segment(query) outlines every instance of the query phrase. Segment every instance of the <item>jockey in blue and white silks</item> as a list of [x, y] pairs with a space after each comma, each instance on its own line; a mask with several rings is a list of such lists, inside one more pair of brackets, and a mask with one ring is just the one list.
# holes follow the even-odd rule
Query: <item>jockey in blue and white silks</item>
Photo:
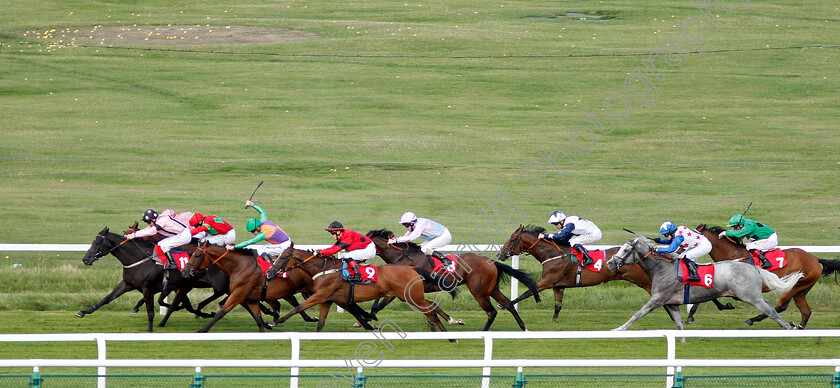
[[561, 231], [550, 234], [540, 234], [538, 238], [546, 238], [561, 243], [567, 243], [576, 250], [582, 252], [584, 259], [582, 266], [593, 264], [594, 261], [583, 246], [583, 244], [591, 244], [600, 241], [602, 233], [599, 227], [593, 222], [587, 219], [576, 216], [566, 216], [562, 211], [556, 211], [550, 215], [548, 222]]
[[704, 236], [700, 233], [685, 226], [676, 226], [672, 221], [666, 221], [661, 225], [659, 233], [666, 238], [657, 238], [653, 240], [660, 244], [667, 244], [667, 247], [662, 247], [657, 249], [657, 253], [668, 253], [675, 252], [681, 247], [685, 248], [683, 252], [679, 254], [678, 258], [683, 260], [686, 264], [689, 274], [687, 280], [692, 281], [700, 281], [697, 271], [696, 259], [709, 253], [712, 248], [711, 242]]

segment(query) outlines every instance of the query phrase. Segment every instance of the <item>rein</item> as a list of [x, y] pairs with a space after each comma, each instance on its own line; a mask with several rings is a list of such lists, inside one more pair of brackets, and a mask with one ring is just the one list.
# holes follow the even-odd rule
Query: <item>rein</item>
[[[204, 256], [204, 260], [201, 260], [206, 263], [208, 260], [209, 255], [208, 254], [205, 248], [196, 247], [196, 251], [201, 251]], [[217, 263], [220, 260], [230, 251], [226, 250], [225, 251], [225, 252], [214, 260], [209, 264], [204, 268], [206, 268]]]

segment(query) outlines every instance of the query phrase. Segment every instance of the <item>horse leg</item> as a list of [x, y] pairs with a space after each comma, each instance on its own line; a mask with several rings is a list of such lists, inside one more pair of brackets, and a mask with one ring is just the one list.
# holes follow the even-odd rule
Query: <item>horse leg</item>
[[782, 319], [776, 310], [759, 294], [757, 297], [749, 298], [742, 298], [742, 300], [752, 305], [762, 312], [765, 317], [769, 317], [776, 321], [782, 328], [790, 330], [791, 329], [795, 329], [795, 327]]
[[153, 332], [153, 323], [155, 312], [154, 295], [155, 291], [148, 289], [144, 290], [144, 298], [146, 306], [148, 321], [148, 326], [147, 328], [148, 332]]
[[683, 330], [684, 328], [681, 318], [681, 314], [679, 310], [679, 305], [665, 305], [664, 308], [676, 325], [677, 330]]
[[[686, 320], [686, 324], [690, 324], [694, 322], [694, 315], [699, 307], [700, 303], [693, 303], [689, 311], [689, 312], [688, 316]], [[717, 299], [712, 300], [716, 303], [720, 302], [717, 302]]]
[[[282, 324], [292, 316], [301, 312], [315, 305], [320, 304], [328, 300], [330, 295], [334, 291], [331, 289], [328, 291], [319, 291], [315, 293], [308, 298], [301, 304], [297, 306], [288, 313], [275, 322], [278, 324]], [[323, 324], [319, 318], [319, 325]]]
[[718, 309], [720, 311], [727, 310], [731, 310], [735, 309], [734, 304], [733, 306], [731, 302], [729, 302], [725, 305], [724, 305], [717, 299], [713, 299], [712, 301]]
[[555, 297], [555, 302], [553, 320], [555, 322], [557, 321], [559, 313], [562, 308], [562, 304], [564, 293], [565, 288], [561, 287], [554, 287], [553, 289]]
[[[312, 317], [305, 313], [305, 311], [301, 311], [300, 314], [304, 321], [307, 322], [317, 322], [320, 320], [317, 318]], [[300, 305], [299, 304], [295, 296], [291, 294], [291, 296], [284, 298], [292, 307], [296, 307]], [[275, 318], [279, 317], [278, 313]]]
[[332, 306], [333, 302], [329, 301], [326, 301], [320, 305], [319, 312], [319, 320], [318, 324], [316, 328], [316, 332], [321, 332], [324, 326], [327, 315], [328, 317], [330, 307]]
[[614, 331], [621, 331], [625, 330], [633, 323], [649, 313], [654, 310], [664, 305], [664, 299], [657, 297], [656, 298], [652, 298], [626, 322], [618, 328], [612, 329]]
[[522, 331], [527, 331], [526, 327], [514, 306], [510, 302], [510, 301], [497, 287], [491, 295], [499, 304], [503, 308], [507, 310], [512, 314]]
[[371, 309], [371, 315], [375, 316], [376, 313], [383, 310], [386, 306], [390, 304], [395, 298], [394, 296], [387, 296], [377, 299], [377, 301], [376, 301]]
[[801, 314], [801, 321], [797, 328], [804, 329], [809, 319], [811, 314], [811, 310], [807, 302], [806, 298], [807, 290], [804, 292], [802, 292], [793, 297], [795, 303]]
[[240, 304], [245, 298], [245, 291], [235, 290], [226, 298], [225, 302], [214, 315], [212, 319], [206, 326], [196, 332], [204, 333], [208, 332], [213, 325], [227, 314], [231, 310], [236, 306]]
[[260, 332], [265, 332], [265, 327], [266, 327], [265, 323], [262, 318], [260, 310], [260, 302], [243, 302], [243, 306], [247, 309], [256, 323]]
[[[80, 318], [97, 310], [103, 306], [109, 303], [126, 292], [130, 291], [135, 289], [135, 287], [129, 285], [123, 280], [104, 298], [100, 302], [86, 310], [80, 311], [74, 315]], [[147, 303], [145, 296], [142, 302]]]
[[196, 306], [196, 310], [195, 317], [198, 318], [212, 318], [214, 313], [203, 313], [202, 311], [204, 307], [213, 301], [226, 293], [225, 291], [218, 290], [220, 291], [215, 291], [212, 295], [201, 302]]
[[[786, 311], [790, 301], [792, 295], [793, 295], [790, 291], [782, 295], [774, 310], [777, 314]], [[769, 317], [767, 314], [760, 314], [745, 321], [744, 323], [751, 327], [754, 323], [759, 322]]]
[[[169, 318], [174, 311], [176, 311], [178, 306], [184, 304], [184, 302], [189, 303], [187, 293], [179, 289], [176, 293], [175, 299], [173, 301], [170, 307], [168, 308], [166, 313], [162, 320], [157, 327], [164, 327]], [[162, 305], [163, 294], [160, 295], [158, 303]]]
[[139, 312], [139, 308], [143, 306], [145, 302], [145, 300], [141, 297], [131, 311], [131, 314], [135, 314]]

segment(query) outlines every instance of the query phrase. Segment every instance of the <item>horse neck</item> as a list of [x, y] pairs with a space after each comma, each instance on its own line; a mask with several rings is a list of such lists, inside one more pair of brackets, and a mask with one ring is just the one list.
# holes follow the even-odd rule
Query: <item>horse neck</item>
[[651, 280], [655, 276], [665, 274], [669, 272], [676, 272], [676, 265], [662, 265], [665, 264], [673, 264], [674, 261], [670, 261], [658, 259], [656, 254], [646, 250], [642, 251], [636, 250], [633, 252], [641, 258], [636, 262], [648, 276]]
[[299, 268], [309, 275], [311, 277], [326, 270], [333, 269], [333, 268], [340, 267], [337, 260], [320, 257], [310, 259], [306, 262], [305, 260], [310, 257], [312, 253], [306, 252], [306, 256], [302, 258], [296, 254], [295, 257], [299, 264]]
[[567, 251], [564, 246], [556, 245], [548, 240], [541, 240], [537, 241], [537, 237], [533, 235], [533, 239], [527, 239], [523, 238], [521, 243], [525, 245], [525, 250], [538, 260], [539, 262], [543, 262], [546, 260], [556, 256], [565, 254]]
[[110, 247], [117, 246], [110, 253], [119, 260], [123, 266], [128, 266], [153, 255], [154, 246], [148, 247], [149, 251], [145, 251], [146, 248], [140, 246], [138, 241], [131, 240], [124, 243], [125, 239], [120, 235], [108, 232], [107, 239]]
[[702, 233], [712, 244], [712, 249], [709, 254], [713, 261], [733, 260], [738, 258], [747, 256], [747, 252], [745, 248], [737, 245], [724, 238], [720, 238], [709, 231], [703, 229]]
[[229, 251], [223, 247], [208, 246], [205, 251], [206, 258], [208, 266], [214, 265], [230, 277], [231, 273], [236, 273], [247, 270], [248, 268], [257, 269], [256, 260], [251, 254], [247, 254], [233, 250]]
[[390, 246], [383, 250], [380, 256], [387, 264], [403, 264], [417, 266], [422, 266], [423, 262], [422, 260], [418, 261], [419, 258], [425, 258], [425, 254], [417, 248], [411, 246], [407, 244], [405, 248], [399, 248], [395, 246]]

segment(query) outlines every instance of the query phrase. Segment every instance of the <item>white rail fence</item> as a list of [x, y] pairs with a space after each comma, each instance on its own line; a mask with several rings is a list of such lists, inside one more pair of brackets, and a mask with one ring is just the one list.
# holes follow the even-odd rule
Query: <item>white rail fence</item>
[[[358, 376], [375, 368], [470, 368], [481, 369], [482, 387], [489, 387], [492, 368], [517, 368], [520, 375], [528, 368], [587, 368], [644, 367], [663, 368], [666, 376], [666, 387], [673, 387], [684, 367], [818, 367], [833, 368], [836, 381], [840, 382], [840, 359], [750, 359], [684, 358], [677, 356], [676, 338], [811, 338], [840, 338], [840, 330], [785, 331], [781, 330], [697, 330], [603, 331], [492, 332], [404, 332], [386, 322], [382, 327], [394, 330], [385, 332], [380, 329], [373, 332], [357, 333], [153, 333], [139, 335], [134, 333], [42, 334], [0, 334], [0, 342], [10, 343], [55, 342], [95, 342], [97, 347], [97, 359], [0, 359], [0, 367], [30, 367], [36, 376], [43, 367], [96, 367], [99, 388], [106, 388], [108, 367], [145, 368], [194, 368], [198, 377], [202, 368], [290, 368], [289, 387], [298, 387], [301, 368], [334, 368], [338, 376], [344, 376], [348, 368], [355, 368]], [[291, 341], [289, 359], [114, 359], [108, 357], [107, 348], [108, 342], [159, 341], [178, 342], [201, 341]], [[562, 359], [558, 358], [530, 359], [496, 358], [508, 356], [511, 352], [504, 350], [494, 354], [494, 340], [618, 339], [661, 338], [666, 351], [666, 358], [610, 359]], [[482, 359], [402, 359], [396, 360], [386, 359], [384, 351], [393, 350], [403, 340], [443, 341], [449, 339], [484, 341], [484, 351]], [[344, 359], [301, 359], [301, 341], [333, 341], [358, 341], [364, 352]]]

